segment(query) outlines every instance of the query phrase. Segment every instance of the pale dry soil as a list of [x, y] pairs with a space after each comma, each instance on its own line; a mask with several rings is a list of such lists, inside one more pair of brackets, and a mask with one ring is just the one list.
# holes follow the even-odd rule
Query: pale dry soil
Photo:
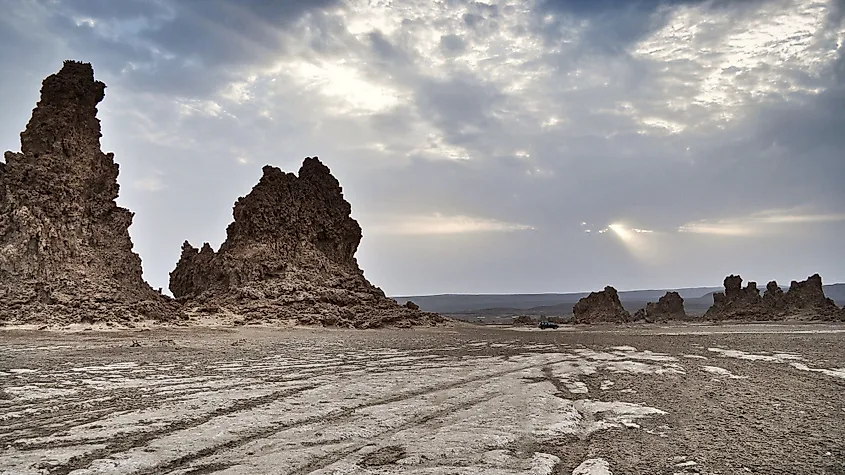
[[845, 327], [821, 325], [747, 325], [735, 326], [566, 327], [559, 330], [461, 327], [438, 329], [356, 331], [291, 328], [183, 329], [104, 331], [0, 331], [0, 474], [537, 474], [845, 474]]

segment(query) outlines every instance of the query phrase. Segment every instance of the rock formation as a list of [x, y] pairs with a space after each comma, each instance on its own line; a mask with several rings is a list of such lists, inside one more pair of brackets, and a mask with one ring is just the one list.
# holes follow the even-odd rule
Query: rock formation
[[664, 296], [659, 298], [658, 302], [648, 302], [645, 308], [637, 311], [634, 316], [634, 320], [643, 320], [649, 323], [656, 322], [662, 322], [674, 320], [684, 320], [687, 318], [684, 307], [684, 301], [678, 292], [667, 292]]
[[578, 301], [573, 308], [573, 323], [595, 323], [604, 322], [623, 323], [632, 321], [631, 315], [624, 308], [621, 303], [616, 289], [608, 285], [603, 291], [593, 292]]
[[737, 275], [730, 275], [724, 279], [725, 292], [713, 293], [714, 304], [706, 312], [705, 317], [714, 320], [741, 319], [757, 320], [764, 319], [765, 314], [761, 304], [762, 300], [755, 282], [749, 282], [745, 288], [742, 287], [742, 278]]
[[826, 298], [822, 286], [822, 279], [817, 273], [800, 282], [792, 281], [789, 289], [785, 294], [775, 281], [769, 282], [761, 298], [754, 282], [750, 282], [745, 290], [741, 288], [742, 278], [731, 275], [725, 279], [725, 293], [714, 293], [714, 303], [704, 316], [714, 320], [738, 319], [747, 320], [782, 320], [787, 319], [810, 320], [845, 320], [845, 312], [838, 308], [832, 299]]
[[538, 323], [536, 320], [529, 316], [525, 315], [521, 315], [513, 319], [513, 325], [527, 325], [532, 326]]
[[200, 314], [214, 314], [246, 323], [280, 320], [295, 321], [300, 323], [363, 328], [391, 325], [404, 326], [442, 322], [443, 318], [435, 314], [421, 312], [415, 305], [401, 306], [366, 280], [354, 256], [362, 237], [361, 228], [351, 216], [351, 206], [343, 197], [341, 186], [326, 167], [315, 157], [305, 159], [298, 176], [271, 166], [264, 166], [262, 178], [249, 194], [238, 199], [233, 210], [234, 220], [227, 229], [227, 238], [216, 253], [206, 242], [199, 251], [185, 241], [179, 262], [170, 275], [170, 290], [190, 311]]
[[127, 323], [141, 319], [167, 320], [178, 312], [174, 303], [149, 287], [142, 277], [141, 260], [133, 251], [128, 230], [134, 214], [116, 205], [118, 168], [112, 153], [104, 154], [100, 148], [100, 126], [96, 106], [104, 98], [105, 84], [95, 80], [91, 64], [66, 61], [61, 70], [42, 81], [41, 97], [21, 138], [21, 153], [5, 152], [5, 163], [0, 168], [0, 323], [65, 323], [102, 321]]

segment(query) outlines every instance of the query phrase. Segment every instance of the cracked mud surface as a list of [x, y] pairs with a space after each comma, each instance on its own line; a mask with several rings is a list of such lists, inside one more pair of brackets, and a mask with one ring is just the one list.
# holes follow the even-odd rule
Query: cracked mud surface
[[8, 330], [0, 331], [0, 474], [406, 474], [745, 474], [844, 474], [845, 462], [845, 327], [821, 325], [749, 325], [566, 329], [551, 331], [463, 327], [446, 329], [357, 331], [257, 328], [64, 333]]

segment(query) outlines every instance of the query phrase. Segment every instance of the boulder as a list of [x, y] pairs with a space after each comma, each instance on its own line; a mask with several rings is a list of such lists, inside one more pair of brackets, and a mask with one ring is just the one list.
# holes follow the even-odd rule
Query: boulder
[[132, 222], [133, 213], [116, 205], [118, 168], [112, 153], [102, 153], [100, 146], [101, 129], [96, 105], [104, 99], [106, 84], [95, 80], [92, 65], [66, 60], [61, 70], [43, 80], [40, 98], [21, 137], [21, 153], [5, 152], [5, 163], [0, 168], [0, 279], [5, 290], [0, 295], [0, 324], [36, 323], [127, 322], [148, 319], [162, 321], [177, 318], [180, 314], [176, 303], [154, 290], [142, 279], [141, 258], [134, 252], [128, 229]]
[[628, 322], [632, 321], [630, 313], [625, 310], [620, 301], [617, 290], [611, 286], [607, 286], [604, 290], [596, 292], [592, 292], [587, 296], [579, 300], [575, 305], [573, 309], [573, 323], [599, 323], [603, 322], [620, 323]]
[[343, 197], [342, 188], [330, 171], [317, 157], [305, 159], [297, 175], [266, 165], [260, 180], [247, 195], [238, 199], [233, 208], [233, 222], [227, 227], [227, 239], [216, 252], [206, 243], [198, 250], [186, 241], [183, 245], [180, 259], [170, 276], [170, 290], [187, 308], [199, 313], [210, 304], [220, 309], [218, 316], [240, 318], [255, 321], [290, 321], [302, 324], [365, 328], [385, 326], [429, 325], [446, 322], [442, 316], [420, 311], [415, 304], [400, 306], [367, 280], [354, 257], [362, 236], [361, 228], [351, 216], [351, 206]]

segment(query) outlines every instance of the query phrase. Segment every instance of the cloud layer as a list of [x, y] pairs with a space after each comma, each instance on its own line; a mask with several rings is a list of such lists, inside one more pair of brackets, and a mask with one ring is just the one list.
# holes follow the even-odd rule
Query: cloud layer
[[249, 192], [265, 162], [295, 171], [304, 156], [319, 155], [338, 177], [365, 232], [359, 259], [369, 278], [391, 294], [450, 292], [529, 292], [589, 290], [611, 284], [621, 288], [718, 284], [726, 273], [738, 272], [751, 278], [789, 280], [820, 272], [827, 282], [845, 280], [843, 261], [845, 150], [845, 27], [841, 2], [801, 0], [615, 2], [358, 0], [317, 1], [129, 0], [29, 0], [13, 4], [2, 18], [0, 146], [14, 151], [43, 79], [68, 58], [90, 61], [109, 89], [100, 110], [105, 146], [121, 164], [121, 203], [137, 213], [131, 232], [151, 284], [165, 288], [182, 241], [221, 243], [234, 199]]

